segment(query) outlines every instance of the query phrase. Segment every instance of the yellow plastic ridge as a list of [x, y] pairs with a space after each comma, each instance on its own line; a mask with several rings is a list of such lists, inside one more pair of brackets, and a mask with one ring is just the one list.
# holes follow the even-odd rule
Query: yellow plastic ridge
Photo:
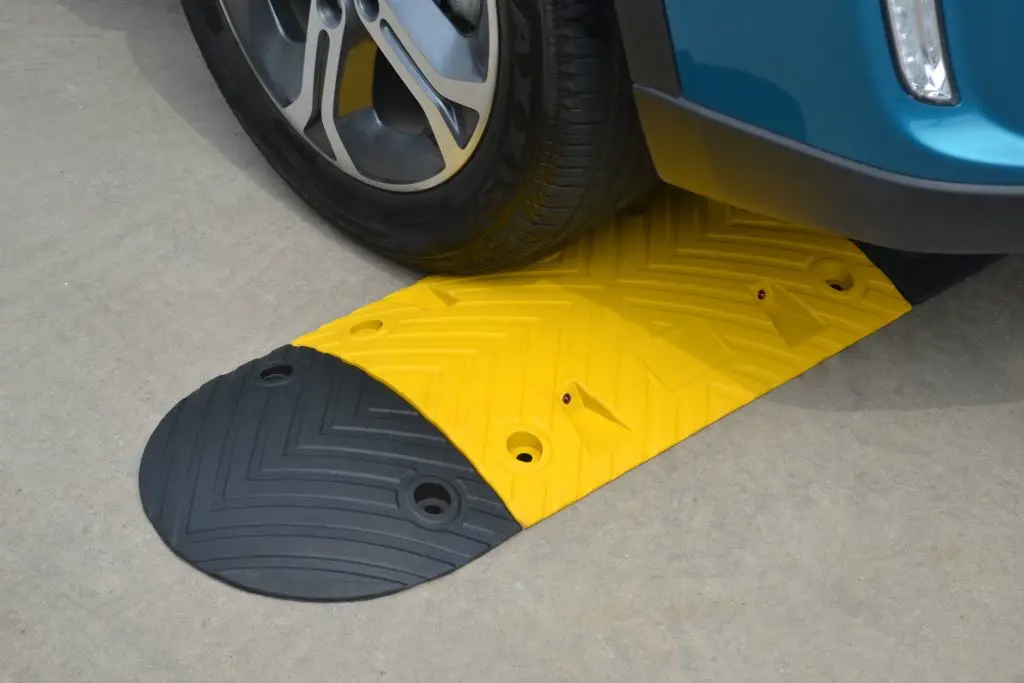
[[818, 231], [785, 225], [677, 191], [663, 197], [645, 214], [620, 220], [582, 243], [529, 269], [502, 275], [466, 278], [429, 277], [296, 340], [294, 345], [311, 347], [357, 365], [401, 394], [453, 441], [496, 491], [522, 526], [532, 525], [900, 317], [911, 308], [884, 274], [850, 241]]

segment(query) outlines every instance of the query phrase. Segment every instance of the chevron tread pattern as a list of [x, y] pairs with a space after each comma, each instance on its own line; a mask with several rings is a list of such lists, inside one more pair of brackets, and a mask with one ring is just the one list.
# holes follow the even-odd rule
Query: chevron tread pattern
[[471, 278], [428, 278], [300, 338], [294, 344], [326, 352], [358, 366], [399, 393], [445, 433], [489, 483], [523, 526], [538, 522], [725, 415], [791, 379], [906, 313], [910, 306], [881, 271], [850, 241], [819, 231], [782, 224], [681, 192], [668, 192], [643, 215], [624, 218], [589, 239], [524, 271]]
[[169, 547], [184, 560], [217, 579], [259, 594], [306, 600], [356, 600], [392, 593], [451, 572], [502, 542], [521, 529], [497, 495], [446, 438], [403, 399], [358, 368], [315, 350], [288, 346], [211, 381], [180, 402], [159, 424], [144, 452], [139, 473], [140, 492], [146, 515]]

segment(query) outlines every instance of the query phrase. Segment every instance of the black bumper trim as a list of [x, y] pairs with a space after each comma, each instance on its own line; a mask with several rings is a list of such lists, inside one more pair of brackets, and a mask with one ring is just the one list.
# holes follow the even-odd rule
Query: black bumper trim
[[682, 99], [668, 96], [640, 84], [634, 90], [642, 124], [657, 171], [666, 182], [701, 195], [782, 220], [830, 229], [856, 240], [900, 250], [952, 254], [993, 254], [1024, 252], [1024, 187], [975, 185], [939, 182], [899, 175], [843, 159], [721, 115]]
[[649, 87], [671, 97], [681, 96], [679, 77], [675, 57], [664, 8], [664, 0], [615, 0], [615, 13], [633, 84]]

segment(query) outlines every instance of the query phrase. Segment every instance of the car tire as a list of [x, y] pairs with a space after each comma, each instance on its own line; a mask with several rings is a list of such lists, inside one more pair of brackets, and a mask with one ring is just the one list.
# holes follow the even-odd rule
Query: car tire
[[490, 113], [473, 151], [459, 171], [438, 184], [418, 191], [394, 191], [361, 181], [322, 155], [285, 115], [246, 55], [220, 0], [182, 0], [188, 21], [208, 68], [239, 122], [272, 166], [305, 202], [332, 224], [376, 250], [408, 266], [435, 273], [470, 274], [520, 267], [552, 253], [581, 235], [606, 223], [620, 210], [637, 206], [657, 182], [639, 124], [611, 0], [496, 0], [498, 55]]

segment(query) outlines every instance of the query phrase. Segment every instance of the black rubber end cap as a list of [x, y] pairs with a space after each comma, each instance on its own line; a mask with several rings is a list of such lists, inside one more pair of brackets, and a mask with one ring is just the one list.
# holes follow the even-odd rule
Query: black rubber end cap
[[405, 400], [358, 368], [315, 350], [288, 346], [211, 381], [178, 404], [157, 426], [143, 454], [139, 472], [140, 494], [145, 513], [164, 542], [182, 559], [211, 576], [245, 590], [274, 597], [319, 601], [353, 601], [393, 593], [449, 573], [495, 547], [521, 529], [503, 503], [462, 454]]

